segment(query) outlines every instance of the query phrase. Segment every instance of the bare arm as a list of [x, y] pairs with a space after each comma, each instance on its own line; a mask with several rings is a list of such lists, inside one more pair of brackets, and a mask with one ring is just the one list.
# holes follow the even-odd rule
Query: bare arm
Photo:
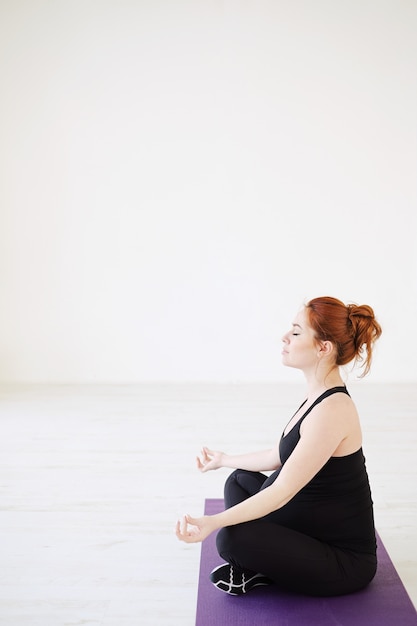
[[351, 420], [348, 412], [344, 409], [347, 405], [339, 405], [338, 410], [329, 412], [323, 404], [304, 421], [301, 439], [288, 460], [283, 467], [277, 479], [271, 485], [244, 501], [216, 515], [199, 518], [193, 518], [186, 516], [177, 523], [176, 533], [178, 538], [189, 543], [202, 541], [212, 532], [220, 528], [258, 519], [283, 506], [293, 498], [319, 471], [338, 448], [350, 435]]
[[228, 455], [223, 452], [210, 450], [206, 447], [202, 447], [201, 458], [197, 456], [197, 467], [201, 472], [205, 472], [223, 467], [235, 469], [242, 469], [252, 471], [270, 471], [278, 469], [281, 465], [278, 448], [278, 444], [270, 449], [239, 455]]

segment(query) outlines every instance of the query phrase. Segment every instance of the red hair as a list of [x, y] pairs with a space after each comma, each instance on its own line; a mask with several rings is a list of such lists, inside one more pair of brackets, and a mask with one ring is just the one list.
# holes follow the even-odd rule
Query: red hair
[[310, 325], [313, 329], [318, 341], [330, 341], [336, 347], [336, 365], [341, 366], [353, 361], [363, 363], [364, 370], [361, 378], [369, 372], [371, 364], [373, 344], [380, 336], [382, 332], [381, 327], [375, 318], [373, 309], [367, 305], [345, 304], [336, 298], [328, 297], [321, 297], [310, 300], [305, 306]]

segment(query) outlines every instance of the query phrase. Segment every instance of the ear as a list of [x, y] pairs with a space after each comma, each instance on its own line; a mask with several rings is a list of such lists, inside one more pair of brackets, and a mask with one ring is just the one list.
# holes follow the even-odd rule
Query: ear
[[334, 350], [334, 346], [332, 342], [328, 341], [323, 341], [319, 343], [318, 350], [318, 356], [321, 357], [325, 357], [330, 355], [333, 351]]

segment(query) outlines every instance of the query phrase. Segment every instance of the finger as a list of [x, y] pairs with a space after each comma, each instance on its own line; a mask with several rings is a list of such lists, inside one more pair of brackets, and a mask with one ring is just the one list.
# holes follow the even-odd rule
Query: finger
[[186, 514], [185, 517], [187, 524], [188, 524], [199, 527], [198, 526], [198, 521], [197, 519], [192, 517], [188, 514]]
[[178, 520], [176, 524], [175, 531], [175, 533], [177, 537], [179, 540], [183, 540], [183, 538], [181, 534], [180, 520]]
[[200, 471], [204, 472], [207, 464], [210, 460], [207, 456], [204, 449], [202, 449], [201, 453], [202, 457], [203, 458], [197, 457], [197, 466]]
[[184, 536], [188, 534], [188, 526], [186, 516], [185, 514], [181, 519], [181, 534]]

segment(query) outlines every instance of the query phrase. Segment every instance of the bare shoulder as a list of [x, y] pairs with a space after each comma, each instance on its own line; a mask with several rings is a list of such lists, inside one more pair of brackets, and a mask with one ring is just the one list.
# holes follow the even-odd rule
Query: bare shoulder
[[322, 400], [311, 412], [309, 416], [304, 420], [306, 429], [312, 426], [321, 426], [325, 428], [331, 427], [349, 431], [352, 427], [359, 425], [359, 416], [354, 402], [348, 394], [344, 393], [335, 393]]
[[344, 393], [335, 393], [326, 398], [317, 406], [318, 412], [324, 414], [322, 415], [331, 416], [333, 420], [339, 416], [345, 419], [349, 417], [358, 419], [358, 413], [354, 402], [348, 394]]

